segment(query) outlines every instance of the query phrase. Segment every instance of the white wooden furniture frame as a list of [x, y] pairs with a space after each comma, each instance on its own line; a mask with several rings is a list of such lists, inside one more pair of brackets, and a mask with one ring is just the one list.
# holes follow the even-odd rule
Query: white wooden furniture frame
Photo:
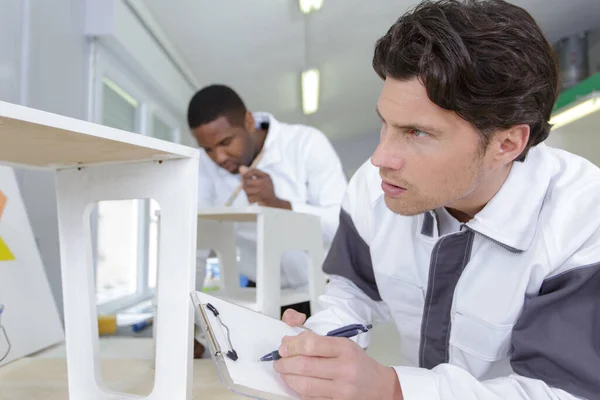
[[156, 364], [154, 389], [148, 400], [191, 399], [192, 338], [193, 312], [189, 294], [194, 289], [197, 210], [198, 150], [151, 138], [0, 101], [0, 163], [18, 167], [47, 169], [55, 171], [67, 356], [70, 400], [105, 400], [130, 399], [139, 397], [109, 391], [102, 381], [99, 359], [99, 348], [94, 279], [91, 248], [90, 211], [95, 203], [102, 200], [141, 199], [155, 199], [161, 206], [161, 232], [159, 242], [159, 263], [161, 270], [158, 276], [161, 294], [158, 300]]
[[[225, 207], [200, 210], [198, 217], [198, 249], [213, 249], [217, 254], [221, 263], [220, 279], [221, 289], [213, 294], [219, 297], [275, 318], [280, 318], [280, 307], [301, 302], [310, 301], [312, 314], [318, 311], [318, 297], [324, 292], [326, 278], [322, 270], [324, 251], [320, 219], [316, 216], [279, 209], [253, 206], [239, 208]], [[239, 288], [239, 273], [236, 266], [236, 253], [234, 231], [234, 223], [255, 221], [257, 226], [257, 289]], [[281, 255], [288, 250], [299, 250], [307, 252], [309, 261], [308, 287], [279, 290], [281, 281]]]

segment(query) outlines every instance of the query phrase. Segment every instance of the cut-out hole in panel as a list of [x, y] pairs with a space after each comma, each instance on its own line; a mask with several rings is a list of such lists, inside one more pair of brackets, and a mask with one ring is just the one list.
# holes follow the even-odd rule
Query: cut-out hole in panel
[[143, 234], [140, 230], [141, 209], [143, 208], [143, 200], [124, 200], [122, 201], [103, 201], [98, 203], [97, 209], [96, 250], [95, 264], [96, 268], [96, 292], [97, 304], [101, 305], [115, 301], [130, 298], [138, 293], [139, 276], [143, 257], [140, 253], [140, 243], [143, 239]]
[[[215, 292], [222, 289], [221, 271], [222, 267], [222, 261], [216, 251], [212, 249], [197, 249], [196, 270], [196, 279], [195, 290], [200, 290], [206, 292]], [[239, 287], [246, 287], [248, 283], [248, 278], [237, 271], [235, 275], [239, 277]], [[239, 262], [239, 252], [236, 252], [236, 262]]]
[[[221, 296], [230, 300], [237, 299], [239, 304], [254, 309], [256, 296], [255, 291], [241, 290], [234, 293], [226, 286], [224, 290], [224, 279], [222, 254], [212, 249], [199, 249], [197, 253], [196, 274], [196, 289], [217, 296]], [[298, 287], [291, 287], [289, 282], [286, 282], [282, 275], [281, 307], [285, 309], [290, 306], [300, 312], [310, 315], [310, 310], [308, 292], [308, 286], [305, 284]], [[244, 274], [240, 273], [240, 265], [246, 261], [245, 269], [249, 266], [256, 267], [256, 253], [251, 251], [245, 251], [245, 257], [240, 256], [242, 252], [236, 247], [235, 270], [228, 272], [235, 274], [231, 282], [238, 289], [255, 289], [257, 283]], [[304, 268], [308, 269], [308, 257], [304, 260], [305, 251], [288, 251], [283, 253], [279, 265], [288, 265], [301, 266], [305, 263]]]
[[[155, 297], [157, 281], [160, 232], [160, 205], [152, 199], [128, 199], [122, 200], [99, 201], [95, 206], [90, 216], [90, 224], [92, 231], [92, 258], [94, 267], [100, 347], [100, 356], [102, 368], [102, 380], [109, 389], [120, 392], [129, 387], [123, 383], [131, 378], [132, 383], [142, 374], [152, 376], [152, 380], [142, 387], [136, 386], [132, 391], [126, 393], [146, 396], [150, 394], [154, 385], [153, 375], [154, 355], [153, 326]], [[137, 360], [130, 366], [132, 370], [123, 371], [117, 368], [120, 372], [115, 377], [115, 369], [102, 360], [108, 359]]]

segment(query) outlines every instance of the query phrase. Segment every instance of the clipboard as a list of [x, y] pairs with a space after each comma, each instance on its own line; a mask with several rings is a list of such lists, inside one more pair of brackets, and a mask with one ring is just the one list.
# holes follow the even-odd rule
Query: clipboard
[[276, 400], [301, 399], [298, 395], [288, 388], [273, 367], [273, 362], [259, 362], [260, 357], [278, 348], [284, 336], [296, 335], [302, 332], [303, 328], [291, 327], [281, 321], [204, 293], [195, 291], [190, 294], [193, 303], [196, 323], [205, 334], [208, 344], [207, 349], [210, 353], [221, 381], [224, 386], [236, 394], [255, 399]]

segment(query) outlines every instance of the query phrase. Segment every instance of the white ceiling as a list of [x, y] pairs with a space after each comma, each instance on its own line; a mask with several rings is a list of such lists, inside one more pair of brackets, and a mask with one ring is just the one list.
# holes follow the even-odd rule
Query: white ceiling
[[[299, 11], [297, 0], [145, 0], [145, 4], [190, 68], [200, 84], [223, 83], [230, 85], [241, 95], [250, 109], [272, 112], [279, 119], [288, 122], [308, 123], [319, 128], [334, 141], [379, 131], [379, 121], [373, 110], [382, 84], [370, 66], [374, 44], [400, 15], [419, 1], [411, 0], [324, 0], [324, 8], [306, 20]], [[513, 0], [512, 2], [528, 9], [540, 24], [551, 42], [565, 35], [585, 29], [600, 27], [600, 0]], [[308, 117], [302, 115], [299, 73], [307, 64], [321, 69], [321, 100], [318, 112]]]

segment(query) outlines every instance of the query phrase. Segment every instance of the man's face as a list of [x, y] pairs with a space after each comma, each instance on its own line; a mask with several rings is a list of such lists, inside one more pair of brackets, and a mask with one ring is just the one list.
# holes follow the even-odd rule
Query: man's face
[[455, 113], [441, 108], [429, 100], [424, 86], [416, 79], [402, 81], [386, 78], [377, 108], [382, 120], [380, 144], [371, 158], [372, 164], [379, 168], [387, 207], [394, 212], [403, 215], [415, 215], [444, 206], [449, 207], [459, 204], [479, 187], [486, 178], [491, 164], [481, 143], [480, 133], [468, 122], [464, 120]]
[[233, 174], [238, 173], [239, 167], [243, 165], [247, 166], [251, 163], [253, 155], [253, 142], [250, 133], [245, 126], [237, 125], [232, 125], [226, 117], [222, 116], [209, 123], [196, 127], [192, 132], [200, 147], [204, 148], [208, 156], [218, 165]]

